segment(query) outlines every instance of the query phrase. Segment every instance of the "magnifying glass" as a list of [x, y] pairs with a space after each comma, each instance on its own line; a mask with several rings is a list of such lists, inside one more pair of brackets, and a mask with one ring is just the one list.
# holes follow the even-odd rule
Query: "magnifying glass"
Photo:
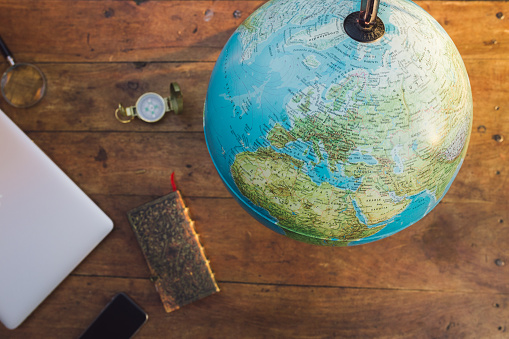
[[39, 102], [44, 96], [46, 89], [46, 81], [44, 75], [40, 69], [34, 65], [26, 63], [15, 63], [14, 58], [1, 37], [0, 38], [0, 51], [9, 63], [10, 66], [3, 74], [0, 81], [0, 87], [2, 95], [8, 103], [15, 107], [24, 108], [32, 106]]

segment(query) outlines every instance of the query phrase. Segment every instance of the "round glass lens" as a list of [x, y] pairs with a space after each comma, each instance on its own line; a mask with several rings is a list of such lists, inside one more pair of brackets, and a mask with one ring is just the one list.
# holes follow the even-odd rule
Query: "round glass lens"
[[4, 73], [1, 79], [1, 89], [3, 97], [12, 105], [16, 107], [28, 107], [33, 105], [40, 101], [45, 94], [46, 86], [46, 82], [43, 73], [34, 65], [24, 63], [20, 63], [12, 66]]

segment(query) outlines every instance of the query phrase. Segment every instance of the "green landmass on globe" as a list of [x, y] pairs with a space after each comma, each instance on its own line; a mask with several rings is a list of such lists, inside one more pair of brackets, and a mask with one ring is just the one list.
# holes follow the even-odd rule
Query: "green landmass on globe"
[[385, 238], [418, 221], [433, 209], [447, 192], [465, 157], [471, 129], [473, 107], [469, 79], [462, 59], [450, 38], [432, 17], [411, 1], [395, 0], [380, 3], [378, 15], [385, 24], [385, 34], [378, 42], [362, 43], [351, 39], [342, 27], [343, 19], [359, 7], [359, 1], [273, 0], [258, 9], [233, 34], [219, 57], [211, 77], [204, 110], [204, 130], [209, 151], [220, 176], [232, 194], [248, 212], [270, 229], [295, 239], [316, 244], [340, 246], [361, 244]]

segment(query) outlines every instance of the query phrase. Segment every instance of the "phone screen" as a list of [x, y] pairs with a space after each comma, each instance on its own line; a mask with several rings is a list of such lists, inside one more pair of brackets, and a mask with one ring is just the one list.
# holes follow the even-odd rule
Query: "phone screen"
[[80, 339], [92, 339], [109, 338], [126, 339], [131, 338], [146, 321], [148, 317], [146, 313], [131, 299], [124, 293], [120, 293], [115, 296], [101, 312], [99, 315], [80, 337]]

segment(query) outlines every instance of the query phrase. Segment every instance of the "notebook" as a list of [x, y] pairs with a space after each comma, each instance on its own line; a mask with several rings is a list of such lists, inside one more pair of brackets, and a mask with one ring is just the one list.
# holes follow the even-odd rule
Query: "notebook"
[[113, 228], [113, 222], [39, 149], [0, 109], [0, 320], [9, 330], [18, 327], [47, 296], [53, 291]]

